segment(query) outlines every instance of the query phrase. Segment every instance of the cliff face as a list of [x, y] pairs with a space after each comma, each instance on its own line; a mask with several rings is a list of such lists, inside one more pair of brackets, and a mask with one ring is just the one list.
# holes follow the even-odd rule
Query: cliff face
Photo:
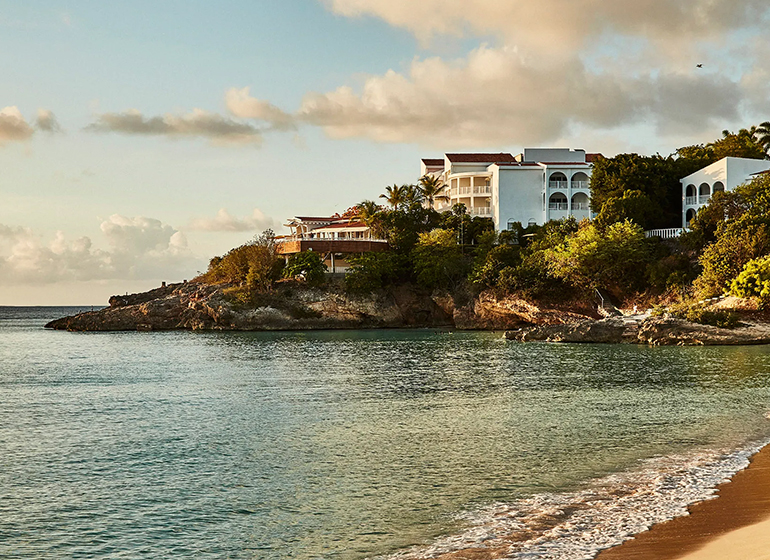
[[590, 306], [574, 311], [538, 307], [514, 298], [499, 299], [487, 292], [460, 305], [451, 296], [433, 294], [412, 286], [399, 286], [363, 295], [351, 295], [333, 286], [326, 288], [314, 288], [299, 284], [283, 284], [273, 293], [260, 296], [251, 304], [238, 304], [226, 295], [226, 287], [190, 282], [155, 289], [145, 293], [110, 297], [110, 307], [52, 321], [46, 328], [86, 331], [155, 330], [187, 329], [192, 330], [285, 330], [363, 328], [446, 327], [464, 329], [508, 329], [523, 325], [563, 323], [593, 317]]

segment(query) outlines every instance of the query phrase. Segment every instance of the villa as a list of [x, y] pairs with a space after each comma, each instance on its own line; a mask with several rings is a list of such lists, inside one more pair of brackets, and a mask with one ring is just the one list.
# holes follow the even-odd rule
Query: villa
[[711, 195], [719, 191], [731, 191], [736, 187], [749, 181], [758, 175], [770, 171], [770, 161], [755, 159], [726, 157], [680, 180], [682, 187], [682, 228], [686, 229], [698, 210], [709, 202]]
[[346, 257], [351, 254], [366, 252], [379, 252], [388, 250], [387, 240], [374, 238], [370, 229], [353, 215], [348, 215], [341, 216], [337, 214], [329, 217], [293, 217], [284, 225], [291, 230], [290, 236], [276, 236], [277, 252], [287, 260], [293, 254], [305, 251], [314, 251], [320, 254], [322, 260], [330, 273], [345, 273], [349, 267]]
[[446, 186], [443, 193], [449, 200], [439, 200], [434, 203], [435, 210], [449, 211], [455, 203], [463, 203], [471, 215], [492, 218], [498, 230], [510, 229], [516, 221], [524, 225], [541, 225], [549, 221], [573, 216], [578, 220], [591, 217], [589, 184], [592, 164], [601, 154], [588, 154], [583, 150], [563, 148], [528, 148], [516, 157], [509, 153], [446, 153], [443, 159], [421, 159], [421, 176], [430, 175], [440, 179]]

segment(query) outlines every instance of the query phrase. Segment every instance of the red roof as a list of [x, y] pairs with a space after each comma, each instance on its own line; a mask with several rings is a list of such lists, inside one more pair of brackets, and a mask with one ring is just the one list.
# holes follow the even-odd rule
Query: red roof
[[292, 218], [304, 222], [332, 222], [335, 220], [339, 219], [339, 215], [335, 214], [334, 216], [320, 217], [296, 216]]
[[515, 162], [515, 159], [512, 154], [508, 153], [459, 153], [449, 154], [449, 153], [445, 155], [451, 162], [460, 163], [506, 163]]
[[604, 158], [603, 154], [599, 153], [587, 153], [585, 157], [587, 163], [593, 163], [598, 160]]
[[423, 158], [421, 161], [427, 166], [432, 167], [436, 167], [440, 166], [443, 167], [445, 162], [444, 159], [435, 159]]

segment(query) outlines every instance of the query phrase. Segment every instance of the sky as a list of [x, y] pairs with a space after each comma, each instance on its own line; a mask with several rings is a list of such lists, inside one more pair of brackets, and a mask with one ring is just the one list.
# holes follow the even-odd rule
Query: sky
[[0, 0], [0, 305], [104, 305], [111, 294], [140, 291], [194, 277], [210, 260], [269, 228], [283, 234], [285, 219], [297, 215], [329, 215], [381, 194], [387, 185], [413, 183], [419, 178], [419, 159], [460, 151], [521, 151], [525, 147], [573, 147], [610, 156], [624, 152], [668, 155], [678, 147], [715, 140], [724, 129], [735, 130], [770, 120], [770, 42], [766, 37], [770, 8], [767, 0], [305, 0], [127, 0], [119, 3], [90, 0]]

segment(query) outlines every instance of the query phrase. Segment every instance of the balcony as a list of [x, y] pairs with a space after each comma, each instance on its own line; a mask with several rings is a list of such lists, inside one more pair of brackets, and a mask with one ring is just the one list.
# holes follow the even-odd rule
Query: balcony
[[333, 238], [311, 237], [311, 233], [303, 235], [292, 235], [275, 238], [277, 253], [285, 255], [311, 250], [322, 254], [331, 252], [340, 253], [379, 252], [388, 250], [388, 240], [371, 238], [357, 238], [343, 237]]
[[560, 203], [562, 202], [550, 202], [549, 205], [549, 210], [555, 210], [564, 211], [568, 210], [569, 204], [566, 202]]
[[485, 186], [474, 186], [473, 189], [473, 194], [491, 194], [491, 186], [487, 185]]
[[469, 211], [471, 215], [478, 216], [490, 216], [492, 213], [492, 207], [472, 207]]
[[687, 196], [685, 199], [685, 205], [688, 206], [693, 206], [698, 204], [698, 197], [696, 196]]
[[698, 200], [699, 204], [707, 204], [710, 198], [710, 195], [699, 195]]
[[589, 187], [589, 182], [587, 181], [574, 181], [573, 179], [572, 184], [572, 189], [588, 189]]
[[578, 210], [585, 211], [589, 210], [590, 206], [589, 203], [573, 202], [572, 206], [572, 210]]
[[567, 189], [567, 181], [565, 180], [550, 180], [549, 183], [549, 188], [552, 189]]

